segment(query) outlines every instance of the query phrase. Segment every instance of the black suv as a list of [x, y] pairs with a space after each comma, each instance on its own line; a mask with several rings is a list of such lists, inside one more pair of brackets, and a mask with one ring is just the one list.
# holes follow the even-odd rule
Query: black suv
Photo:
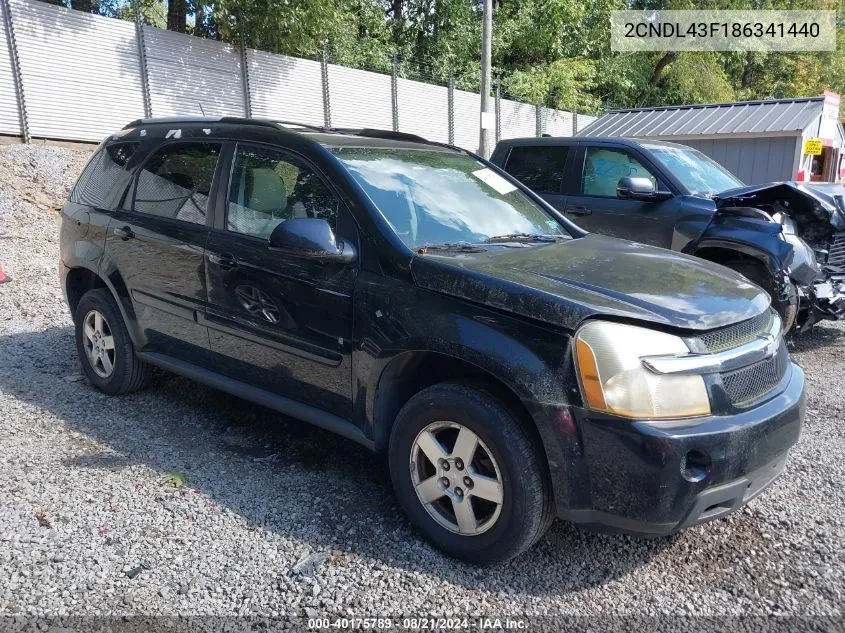
[[755, 496], [781, 472], [802, 424], [804, 379], [782, 342], [781, 323], [764, 292], [728, 269], [677, 253], [598, 235], [587, 235], [516, 180], [469, 152], [407, 135], [369, 130], [293, 130], [272, 122], [224, 118], [135, 121], [105, 141], [86, 166], [62, 214], [60, 276], [75, 323], [78, 352], [87, 378], [104, 393], [122, 394], [143, 386], [153, 364], [330, 430], [387, 456], [397, 499], [424, 536], [451, 555], [479, 563], [511, 558], [539, 539], [555, 516], [593, 526], [654, 536], [727, 514]]
[[720, 165], [692, 147], [667, 142], [618, 138], [546, 138], [508, 139], [499, 143], [490, 161], [511, 173], [584, 229], [691, 254], [733, 268], [766, 290], [783, 321], [785, 331], [804, 332], [818, 320], [845, 318], [845, 188], [840, 185], [785, 182], [746, 186]]

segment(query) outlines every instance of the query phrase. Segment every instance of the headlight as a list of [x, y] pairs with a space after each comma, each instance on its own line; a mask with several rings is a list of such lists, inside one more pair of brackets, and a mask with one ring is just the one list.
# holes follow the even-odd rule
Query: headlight
[[641, 357], [667, 354], [688, 354], [690, 350], [681, 338], [651, 329], [604, 321], [591, 321], [579, 329], [575, 337], [575, 358], [584, 402], [588, 408], [621, 416], [640, 419], [673, 418], [707, 415], [711, 412], [709, 397], [703, 378], [698, 375], [662, 375], [651, 372], [641, 362]]

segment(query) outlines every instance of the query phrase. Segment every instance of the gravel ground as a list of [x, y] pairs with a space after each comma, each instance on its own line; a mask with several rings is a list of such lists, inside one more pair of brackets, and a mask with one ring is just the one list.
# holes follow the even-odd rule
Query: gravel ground
[[[160, 375], [149, 390], [116, 399], [97, 393], [79, 374], [71, 326], [57, 280], [58, 243], [55, 205], [84, 162], [86, 153], [66, 149], [0, 146], [0, 262], [14, 280], [0, 290], [0, 614], [79, 615], [129, 614], [392, 615], [685, 614], [841, 614], [845, 590], [845, 443], [842, 424], [845, 417], [845, 327], [825, 324], [800, 340], [793, 357], [808, 373], [809, 418], [784, 476], [765, 493], [735, 516], [654, 541], [587, 533], [559, 521], [531, 552], [505, 565], [481, 570], [447, 559], [421, 541], [398, 511], [382, 461], [353, 443], [174, 376]], [[296, 564], [314, 553], [315, 565]]]

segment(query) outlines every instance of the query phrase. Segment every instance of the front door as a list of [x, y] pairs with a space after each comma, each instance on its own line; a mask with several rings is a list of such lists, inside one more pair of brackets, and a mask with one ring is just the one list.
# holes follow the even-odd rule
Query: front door
[[656, 201], [643, 201], [618, 198], [616, 192], [617, 182], [624, 177], [643, 177], [651, 180], [657, 191], [667, 191], [667, 186], [655, 173], [627, 149], [603, 146], [586, 146], [579, 189], [567, 198], [564, 212], [567, 217], [586, 230], [616, 237], [667, 248], [671, 247], [674, 228], [681, 210], [681, 199], [677, 197]]
[[344, 206], [326, 182], [302, 159], [279, 148], [239, 143], [235, 149], [224, 222], [210, 234], [205, 253], [209, 304], [206, 317], [213, 352], [220, 358], [219, 372], [307, 404], [317, 405], [342, 417], [351, 417], [352, 293], [357, 267], [292, 257], [270, 249], [269, 237], [276, 225], [290, 218], [318, 217], [327, 220], [338, 235], [357, 245], [357, 231]]
[[107, 257], [120, 273], [129, 295], [143, 343], [143, 350], [163, 353], [193, 362], [204, 362], [208, 357], [209, 346], [207, 329], [198, 322], [197, 315], [204, 312], [207, 298], [203, 255], [208, 232], [209, 200], [222, 143], [208, 142], [173, 142], [161, 147], [148, 158], [139, 172], [123, 209], [112, 213], [105, 248]]

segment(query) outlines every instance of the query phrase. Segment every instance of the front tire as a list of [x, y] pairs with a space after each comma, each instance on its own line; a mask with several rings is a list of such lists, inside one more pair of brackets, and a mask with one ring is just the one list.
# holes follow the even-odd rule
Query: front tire
[[136, 354], [124, 322], [112, 295], [105, 289], [96, 289], [88, 292], [80, 299], [74, 315], [76, 343], [78, 353], [83, 372], [95, 387], [108, 394], [115, 395], [124, 394], [140, 389], [148, 382], [150, 375], [150, 366], [139, 359]]
[[428, 541], [451, 556], [476, 564], [487, 564], [508, 560], [525, 551], [543, 535], [551, 522], [552, 502], [541, 452], [528, 435], [520, 422], [501, 402], [485, 391], [459, 383], [442, 383], [425, 389], [410, 399], [397, 416], [390, 438], [389, 461], [391, 476], [398, 501], [414, 525]]

